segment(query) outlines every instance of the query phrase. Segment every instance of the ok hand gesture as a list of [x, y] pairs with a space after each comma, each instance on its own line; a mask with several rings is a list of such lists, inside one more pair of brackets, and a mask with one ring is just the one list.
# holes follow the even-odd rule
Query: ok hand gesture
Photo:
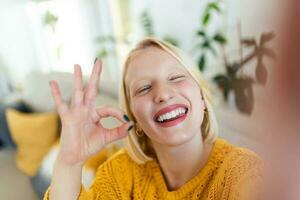
[[[96, 98], [98, 91], [102, 65], [102, 60], [96, 59], [88, 84], [85, 89], [83, 88], [81, 67], [78, 65], [74, 65], [74, 72], [71, 105], [68, 106], [63, 100], [57, 82], [52, 80], [50, 83], [51, 90], [55, 101], [56, 107], [62, 123], [62, 128], [60, 145], [60, 149], [58, 157], [61, 161], [68, 165], [83, 164], [87, 159], [101, 150], [106, 144], [124, 137], [128, 135], [128, 130], [132, 128], [134, 122], [128, 122], [127, 118], [121, 110], [107, 106], [99, 108], [96, 108]], [[105, 117], [110, 117], [110, 116], [114, 117], [123, 122], [123, 124], [113, 129], [106, 129], [100, 124], [100, 120]]]

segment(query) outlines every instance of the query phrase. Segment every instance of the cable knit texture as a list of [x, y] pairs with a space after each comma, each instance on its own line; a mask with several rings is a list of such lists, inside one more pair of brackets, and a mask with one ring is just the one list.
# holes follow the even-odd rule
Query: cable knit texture
[[[134, 162], [129, 156], [125, 149], [122, 149], [99, 167], [92, 186], [87, 192], [82, 185], [79, 199], [82, 200], [122, 199], [127, 200], [131, 199], [164, 200], [184, 199], [189, 200], [197, 199], [206, 200], [237, 200], [258, 199], [259, 193], [258, 189], [262, 179], [262, 161], [256, 154], [249, 150], [242, 148], [235, 147], [222, 139], [217, 139], [214, 143], [212, 150], [207, 163], [201, 171], [193, 178], [178, 189], [174, 191], [168, 191], [163, 175], [157, 162], [154, 160], [141, 165]], [[48, 199], [49, 188], [45, 195], [44, 200]]]

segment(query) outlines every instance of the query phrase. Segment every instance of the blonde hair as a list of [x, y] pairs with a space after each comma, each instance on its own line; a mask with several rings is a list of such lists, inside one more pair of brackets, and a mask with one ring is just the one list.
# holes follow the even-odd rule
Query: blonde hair
[[[170, 44], [152, 37], [149, 37], [144, 39], [137, 43], [135, 47], [129, 53], [125, 62], [123, 69], [121, 84], [119, 93], [120, 105], [121, 107], [127, 114], [132, 121], [136, 122], [135, 118], [133, 114], [130, 109], [129, 98], [126, 87], [125, 83], [125, 79], [129, 63], [138, 52], [140, 50], [142, 50], [148, 47], [156, 47], [161, 49], [167, 52], [183, 65], [189, 73], [196, 81], [199, 85], [206, 109], [201, 127], [202, 137], [204, 142], [212, 143], [216, 138], [218, 134], [218, 123], [217, 125], [215, 114], [212, 108], [212, 102], [210, 93], [208, 89], [208, 85], [197, 68], [195, 63], [182, 51], [176, 47]], [[144, 133], [142, 138], [136, 135], [137, 128], [136, 126], [130, 131], [129, 136], [125, 138], [125, 145], [128, 152], [132, 159], [136, 162], [141, 164], [153, 159], [153, 149], [149, 145], [149, 139]]]

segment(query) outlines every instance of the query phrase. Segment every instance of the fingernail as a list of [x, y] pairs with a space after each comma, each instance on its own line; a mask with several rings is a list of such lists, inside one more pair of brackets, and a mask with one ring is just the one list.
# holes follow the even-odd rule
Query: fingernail
[[133, 127], [134, 125], [133, 124], [128, 127], [128, 131], [130, 131]]
[[134, 122], [132, 121], [129, 122], [130, 126], [128, 127], [128, 131], [130, 131], [134, 126]]
[[128, 116], [125, 114], [124, 113], [123, 117], [128, 123], [130, 121]]
[[97, 56], [94, 61], [94, 65], [98, 59]]

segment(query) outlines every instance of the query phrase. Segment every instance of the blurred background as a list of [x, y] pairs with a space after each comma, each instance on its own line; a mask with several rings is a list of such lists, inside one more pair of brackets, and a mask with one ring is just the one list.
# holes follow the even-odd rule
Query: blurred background
[[[60, 85], [64, 100], [70, 101], [73, 66], [76, 63], [81, 65], [86, 81], [91, 71], [95, 57], [103, 59], [104, 63], [100, 86], [100, 93], [97, 100], [98, 105], [107, 104], [118, 107], [118, 85], [123, 62], [130, 48], [143, 37], [154, 36], [178, 46], [191, 56], [209, 83], [214, 96], [217, 117], [220, 124], [220, 136], [237, 145], [257, 151], [260, 140], [256, 133], [259, 128], [255, 120], [258, 112], [269, 103], [262, 95], [273, 83], [272, 75], [278, 52], [277, 40], [280, 36], [279, 28], [286, 7], [281, 0], [262, 0], [258, 1], [248, 0], [171, 0], [4, 0], [0, 0], [0, 178], [0, 199], [41, 199], [45, 190], [49, 185], [53, 165], [58, 149], [60, 123], [54, 107], [48, 82], [56, 79]], [[123, 146], [117, 142], [87, 162], [83, 174], [83, 181], [87, 189], [93, 179], [96, 168], [112, 154]], [[108, 127], [114, 127], [119, 123], [112, 119], [107, 119], [102, 122]]]

